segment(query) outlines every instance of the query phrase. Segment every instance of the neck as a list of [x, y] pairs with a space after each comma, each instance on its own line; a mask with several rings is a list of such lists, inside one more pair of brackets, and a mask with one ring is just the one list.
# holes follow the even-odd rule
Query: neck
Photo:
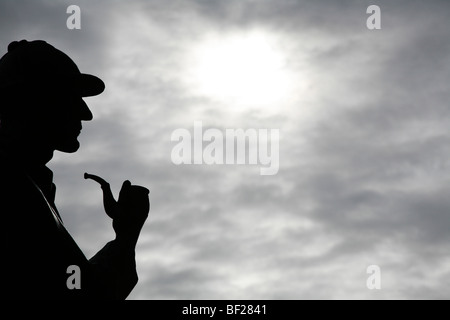
[[19, 160], [25, 167], [30, 168], [44, 167], [53, 157], [53, 154], [54, 150], [49, 150], [51, 149], [45, 150], [40, 149], [38, 150], [30, 150], [28, 149], [18, 153], [18, 155], [21, 159]]
[[23, 167], [26, 171], [46, 166], [46, 165], [53, 157], [54, 150], [50, 148], [42, 148], [42, 146], [30, 146], [26, 147], [24, 146], [10, 145], [0, 144], [0, 153], [8, 158], [19, 166]]

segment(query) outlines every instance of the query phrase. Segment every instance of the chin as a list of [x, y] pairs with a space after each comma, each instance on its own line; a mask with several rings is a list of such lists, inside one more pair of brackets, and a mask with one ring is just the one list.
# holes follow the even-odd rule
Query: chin
[[80, 143], [76, 140], [74, 141], [68, 142], [60, 144], [56, 147], [56, 150], [61, 152], [68, 153], [74, 153], [78, 151], [80, 147]]

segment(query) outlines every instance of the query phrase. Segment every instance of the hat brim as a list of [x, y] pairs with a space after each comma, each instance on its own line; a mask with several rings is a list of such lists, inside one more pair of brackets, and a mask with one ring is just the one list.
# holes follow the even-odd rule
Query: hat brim
[[95, 96], [101, 94], [105, 89], [105, 85], [103, 81], [99, 78], [93, 75], [87, 74], [79, 74], [71, 79], [71, 84], [73, 85], [73, 89], [79, 94], [83, 97]]
[[0, 92], [7, 94], [25, 92], [32, 90], [45, 94], [55, 94], [67, 92], [71, 92], [82, 97], [87, 97], [99, 95], [105, 90], [105, 84], [101, 79], [92, 75], [79, 73], [81, 74], [57, 76], [50, 79], [47, 77], [41, 77], [38, 79], [28, 79], [25, 81], [18, 81], [4, 85], [0, 84]]

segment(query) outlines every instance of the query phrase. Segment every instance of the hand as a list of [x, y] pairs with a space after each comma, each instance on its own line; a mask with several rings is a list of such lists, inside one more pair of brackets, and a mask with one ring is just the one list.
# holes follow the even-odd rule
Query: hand
[[116, 202], [112, 193], [109, 183], [103, 179], [95, 175], [85, 173], [84, 178], [93, 180], [100, 184], [103, 191], [103, 199], [105, 211], [109, 217], [113, 218], [113, 228], [116, 234], [116, 239], [121, 243], [130, 246], [135, 246], [143, 225], [147, 219], [150, 207], [149, 198], [149, 191], [146, 187], [132, 185], [128, 180], [123, 183], [119, 196], [119, 200]]
[[119, 199], [117, 203], [118, 207], [117, 213], [113, 220], [113, 227], [118, 241], [122, 241], [128, 244], [135, 245], [139, 236], [141, 230], [148, 216], [150, 208], [149, 197], [149, 190], [143, 186], [131, 185], [131, 182], [127, 180], [123, 184], [119, 195]]

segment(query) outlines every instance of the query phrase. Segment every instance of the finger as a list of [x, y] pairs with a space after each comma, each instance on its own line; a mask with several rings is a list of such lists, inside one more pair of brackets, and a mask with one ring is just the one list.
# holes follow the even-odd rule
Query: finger
[[122, 188], [127, 188], [131, 187], [131, 182], [128, 180], [127, 180], [123, 182]]
[[148, 196], [150, 192], [150, 190], [142, 186], [134, 185], [132, 187], [133, 192], [140, 195], [145, 195], [143, 196], [147, 195]]
[[131, 182], [128, 180], [127, 180], [123, 182], [121, 189], [119, 193], [119, 202], [123, 202], [124, 200], [129, 198], [131, 189]]

